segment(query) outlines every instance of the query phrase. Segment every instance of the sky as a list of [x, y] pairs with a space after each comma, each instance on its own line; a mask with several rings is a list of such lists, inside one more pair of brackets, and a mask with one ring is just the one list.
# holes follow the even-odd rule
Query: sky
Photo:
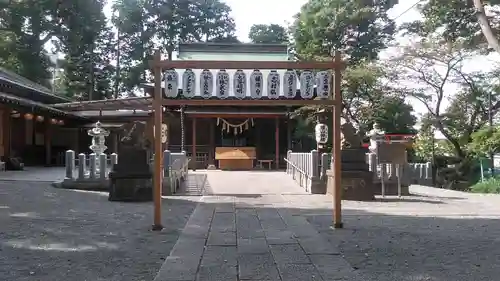
[[[308, 1], [306, 0], [253, 0], [249, 1], [241, 0], [222, 0], [231, 7], [236, 25], [236, 36], [242, 41], [249, 41], [248, 37], [248, 33], [252, 24], [275, 24], [286, 25], [292, 21], [293, 16], [299, 12], [301, 7]], [[415, 4], [419, 0], [401, 0], [402, 3], [398, 4], [390, 11], [390, 15], [392, 18], [396, 17]], [[404, 18], [403, 16], [397, 19], [398, 25], [406, 21], [412, 21], [419, 18], [419, 12], [413, 9], [404, 14]]]

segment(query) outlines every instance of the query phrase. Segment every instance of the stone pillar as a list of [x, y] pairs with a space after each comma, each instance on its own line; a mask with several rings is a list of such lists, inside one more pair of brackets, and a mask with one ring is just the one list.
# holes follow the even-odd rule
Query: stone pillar
[[110, 156], [110, 169], [112, 172], [114, 167], [118, 162], [118, 157], [117, 153], [112, 153]]
[[75, 168], [75, 152], [72, 150], [67, 150], [65, 156], [65, 179], [69, 180], [73, 180], [73, 172]]
[[78, 178], [79, 180], [83, 180], [85, 179], [86, 165], [86, 156], [84, 153], [80, 153], [78, 156], [79, 163], [78, 168]]
[[91, 153], [89, 156], [89, 167], [90, 171], [89, 178], [92, 179], [96, 179], [97, 173], [98, 173], [97, 168], [97, 156], [95, 153]]
[[104, 181], [107, 177], [107, 158], [107, 154], [103, 153], [102, 152], [99, 156], [99, 166], [100, 170], [99, 172], [100, 180]]

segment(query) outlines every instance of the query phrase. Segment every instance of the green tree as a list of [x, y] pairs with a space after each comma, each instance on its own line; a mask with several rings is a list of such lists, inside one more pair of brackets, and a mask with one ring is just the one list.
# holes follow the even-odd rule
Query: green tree
[[296, 54], [301, 59], [325, 59], [331, 56], [334, 51], [340, 51], [345, 54], [350, 64], [354, 64], [364, 60], [370, 60], [377, 59], [379, 51], [386, 48], [388, 43], [393, 39], [395, 28], [394, 22], [387, 15], [387, 11], [394, 5], [394, 1], [337, 0], [309, 0], [295, 17], [295, 21], [290, 28]]
[[57, 32], [59, 22], [56, 14], [58, 1], [52, 0], [44, 0], [40, 1], [28, 0], [19, 0], [0, 3], [0, 10], [1, 14], [0, 25], [2, 32], [2, 54], [0, 54], [1, 60], [6, 63], [4, 66], [22, 76], [46, 86], [50, 85], [51, 74], [48, 70], [50, 66], [50, 62], [44, 47]]
[[[404, 48], [404, 54], [393, 59], [388, 67], [394, 74], [393, 82], [403, 89], [411, 88], [409, 96], [422, 103], [425, 107], [434, 125], [452, 145], [456, 156], [463, 159], [467, 156], [466, 146], [470, 142], [471, 134], [483, 126], [488, 119], [488, 109], [487, 98], [491, 93], [492, 99], [492, 113], [496, 114], [500, 106], [494, 87], [497, 81], [488, 76], [494, 73], [473, 72], [469, 71], [464, 66], [464, 61], [474, 56], [475, 52], [464, 50], [461, 45], [453, 44], [446, 44], [428, 37], [420, 42]], [[449, 94], [453, 94], [454, 98], [446, 108], [444, 104]], [[448, 91], [452, 88], [456, 88], [455, 94]]]
[[[360, 65], [348, 68], [344, 73], [343, 78], [344, 80], [342, 89], [343, 103], [343, 117], [352, 122], [359, 129], [359, 133], [363, 135], [372, 128], [373, 124], [377, 122], [386, 133], [412, 134], [415, 133], [414, 127], [416, 119], [413, 115], [413, 107], [404, 101], [404, 95], [398, 90], [391, 87], [384, 81], [389, 77], [386, 70], [374, 64], [365, 64]], [[319, 114], [326, 116], [326, 120], [327, 124], [331, 124], [331, 107], [327, 107], [305, 106], [296, 111], [295, 116], [305, 119], [309, 124], [314, 123], [317, 119]]]
[[159, 49], [170, 58], [180, 42], [238, 42], [234, 35], [235, 29], [234, 20], [230, 17], [231, 8], [219, 0], [197, 0], [193, 1], [175, 0], [117, 0], [114, 5], [113, 23], [118, 30], [120, 51], [120, 66], [119, 73], [120, 91], [131, 93], [142, 83], [151, 82], [152, 78], [148, 64], [153, 55], [154, 49]]
[[468, 148], [471, 153], [476, 156], [483, 157], [488, 157], [492, 154], [500, 153], [500, 127], [496, 126], [492, 128], [485, 126], [471, 135], [471, 141], [469, 144]]
[[253, 43], [277, 44], [282, 44], [288, 42], [288, 38], [287, 31], [284, 27], [277, 24], [255, 24], [251, 26], [248, 36]]
[[62, 66], [65, 71], [67, 95], [80, 99], [89, 100], [102, 99], [111, 96], [114, 69], [110, 63], [110, 53], [114, 35], [111, 30], [107, 25], [107, 19], [103, 12], [103, 8], [105, 4], [105, 0], [76, 0], [74, 1], [63, 1], [59, 7], [59, 14], [61, 22], [59, 37], [60, 42], [59, 46], [61, 51], [66, 54], [65, 62]]
[[[423, 17], [422, 19], [405, 25], [402, 28], [408, 32], [426, 36], [433, 34], [445, 39], [450, 42], [461, 41], [465, 42], [468, 47], [473, 48], [482, 47], [487, 42], [499, 52], [498, 41], [495, 35], [500, 28], [500, 12], [497, 8], [500, 1], [496, 0], [486, 1], [468, 0], [470, 1], [458, 0], [431, 0], [423, 2], [417, 6]], [[482, 1], [486, 5], [492, 5], [493, 9], [489, 9], [491, 16], [486, 16]]]

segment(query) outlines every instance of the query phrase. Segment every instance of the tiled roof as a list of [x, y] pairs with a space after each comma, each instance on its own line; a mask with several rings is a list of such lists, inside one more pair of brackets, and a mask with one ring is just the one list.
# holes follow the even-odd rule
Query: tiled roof
[[50, 98], [54, 100], [54, 102], [61, 103], [70, 101], [69, 99], [55, 94], [48, 88], [41, 85], [30, 80], [15, 73], [4, 68], [0, 67], [0, 80], [31, 90], [39, 94]]

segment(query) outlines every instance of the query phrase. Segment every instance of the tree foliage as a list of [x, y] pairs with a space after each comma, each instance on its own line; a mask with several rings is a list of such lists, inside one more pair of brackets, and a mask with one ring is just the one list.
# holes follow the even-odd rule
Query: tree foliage
[[[406, 24], [401, 28], [412, 34], [417, 34], [425, 37], [432, 34], [444, 39], [449, 42], [463, 41], [467, 47], [472, 48], [483, 47], [486, 42], [484, 34], [482, 33], [477, 11], [472, 0], [432, 0], [426, 1], [417, 6], [423, 16], [421, 20]], [[498, 34], [500, 27], [500, 11], [498, 5], [500, 1], [496, 0], [490, 1], [483, 1], [487, 6], [489, 14], [487, 18], [494, 33]]]
[[253, 43], [277, 44], [282, 44], [288, 42], [288, 36], [287, 31], [284, 27], [277, 24], [255, 24], [251, 26], [248, 36]]
[[[362, 135], [371, 129], [374, 123], [379, 123], [380, 127], [387, 133], [400, 134], [411, 134], [416, 132], [413, 128], [417, 120], [412, 113], [413, 109], [412, 106], [405, 102], [404, 97], [395, 89], [388, 86], [384, 79], [387, 79], [388, 73], [382, 68], [374, 64], [365, 64], [348, 68], [343, 74], [344, 81], [342, 86], [343, 106], [342, 117], [356, 125]], [[332, 124], [331, 115], [331, 107], [306, 106], [301, 108], [296, 112], [296, 116], [303, 118], [310, 123], [316, 122], [319, 114], [326, 116], [326, 120], [327, 124]]]
[[291, 31], [297, 56], [302, 59], [324, 59], [330, 57], [334, 51], [340, 51], [347, 56], [350, 64], [354, 64], [364, 60], [372, 60], [377, 58], [379, 51], [387, 47], [388, 42], [393, 39], [395, 28], [394, 22], [387, 15], [387, 11], [394, 5], [394, 1], [336, 0], [310, 0], [302, 7], [300, 12], [295, 16], [295, 20], [291, 27]]
[[500, 127], [496, 126], [492, 127], [485, 126], [471, 135], [471, 141], [468, 146], [469, 151], [475, 155], [481, 157], [489, 157], [489, 155], [499, 153], [500, 151]]
[[[116, 91], [113, 86], [118, 86], [118, 92], [132, 93], [143, 83], [151, 81], [147, 63], [156, 48], [167, 54], [170, 59], [180, 42], [235, 42], [235, 25], [230, 13], [230, 8], [220, 0], [113, 0], [113, 15], [111, 21], [103, 13], [106, 0], [75, 0], [71, 1], [49, 0], [18, 0], [0, 4], [0, 47], [5, 51], [0, 54], [1, 65], [31, 80], [49, 86], [53, 69], [47, 53], [48, 42], [53, 44], [54, 50], [64, 55], [64, 60], [56, 66], [64, 70], [63, 80], [58, 81], [58, 88], [65, 90], [64, 95], [82, 99], [100, 99], [110, 97]], [[116, 66], [115, 61], [119, 61], [118, 70]]]
[[[468, 71], [464, 63], [476, 54], [463, 49], [461, 45], [445, 44], [436, 40], [422, 40], [421, 42], [405, 47], [402, 55], [393, 59], [388, 67], [394, 72], [394, 83], [407, 92], [410, 96], [424, 105], [436, 129], [441, 132], [452, 145], [456, 156], [466, 158], [466, 145], [470, 142], [471, 134], [483, 126], [488, 119], [488, 96], [492, 98], [492, 115], [496, 114], [500, 108], [500, 103], [498, 95], [494, 89], [496, 81], [483, 72]], [[451, 94], [453, 97], [447, 106], [445, 105]]]

